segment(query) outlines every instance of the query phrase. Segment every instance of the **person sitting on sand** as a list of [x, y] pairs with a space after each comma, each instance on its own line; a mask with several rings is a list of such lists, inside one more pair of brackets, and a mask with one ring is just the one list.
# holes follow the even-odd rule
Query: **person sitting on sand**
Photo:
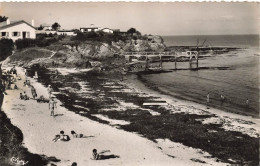
[[69, 141], [70, 139], [71, 138], [67, 135], [65, 135], [63, 129], [61, 132], [60, 130], [61, 140], [64, 141]]
[[24, 86], [28, 86], [29, 88], [30, 84], [30, 80], [26, 80], [25, 79]]
[[26, 93], [25, 90], [23, 96], [24, 100], [29, 100], [29, 98]]
[[69, 141], [70, 139], [71, 138], [67, 135], [65, 135], [63, 130], [59, 132], [61, 133], [60, 134], [55, 136], [55, 138], [51, 141], [55, 141], [54, 142], [61, 140], [59, 141]]
[[37, 100], [38, 103], [49, 103], [49, 100], [44, 98], [44, 96], [42, 94]]
[[14, 88], [14, 89], [18, 89], [17, 85], [15, 83]]
[[20, 99], [23, 100], [24, 100], [24, 97], [22, 93], [20, 93]]
[[78, 134], [74, 131], [72, 129], [71, 134], [72, 134], [74, 138], [83, 138], [85, 136], [82, 134]]

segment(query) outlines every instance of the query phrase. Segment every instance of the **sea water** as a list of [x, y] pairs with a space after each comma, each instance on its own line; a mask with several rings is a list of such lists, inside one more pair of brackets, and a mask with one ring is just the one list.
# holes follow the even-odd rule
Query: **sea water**
[[[178, 37], [171, 36], [163, 37], [167, 46], [182, 45], [187, 46], [196, 45], [197, 39], [203, 43], [203, 39], [207, 39], [206, 43], [211, 43], [211, 46], [238, 47], [239, 49], [221, 54], [209, 54], [208, 58], [199, 59], [199, 67], [211, 67], [213, 68], [202, 70], [179, 70], [168, 73], [155, 74], [141, 75], [142, 78], [146, 83], [156, 85], [158, 90], [172, 96], [182, 98], [180, 99], [188, 100], [203, 104], [206, 104], [206, 96], [208, 92], [210, 95], [210, 106], [218, 108], [227, 111], [229, 111], [251, 115], [259, 115], [259, 58], [260, 56], [258, 47], [259, 45], [259, 37], [256, 35], [240, 35], [236, 36], [176, 36]], [[177, 62], [177, 68], [189, 68], [189, 62]], [[166, 62], [162, 64], [164, 69], [170, 69], [174, 68], [174, 63], [170, 62]], [[223, 70], [217, 69], [219, 67], [228, 67], [228, 69]], [[225, 98], [224, 102], [222, 102], [220, 97], [222, 94]], [[247, 99], [249, 100], [249, 108], [246, 104]]]

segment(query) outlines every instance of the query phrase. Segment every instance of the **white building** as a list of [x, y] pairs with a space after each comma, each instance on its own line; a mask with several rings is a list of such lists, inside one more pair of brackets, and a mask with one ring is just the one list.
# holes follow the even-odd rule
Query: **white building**
[[46, 31], [46, 30], [51, 31], [52, 29], [52, 25], [48, 24], [41, 24], [40, 27], [44, 29], [41, 30]]
[[57, 35], [63, 35], [72, 36], [76, 36], [76, 33], [72, 30], [59, 30], [58, 32], [57, 30]]
[[109, 33], [113, 33], [114, 31], [112, 29], [106, 28], [101, 29], [102, 32]]
[[23, 20], [19, 21], [10, 22], [9, 18], [6, 22], [4, 22], [0, 23], [0, 39], [4, 38], [8, 38], [13, 40], [14, 41], [15, 41], [19, 39], [29, 38], [34, 39], [36, 38], [36, 31], [34, 27], [34, 22], [32, 19], [32, 25], [28, 23]]
[[90, 27], [84, 27], [80, 28], [80, 31], [83, 32], [96, 32], [100, 30], [102, 28], [98, 27], [97, 27], [93, 24], [91, 24]]

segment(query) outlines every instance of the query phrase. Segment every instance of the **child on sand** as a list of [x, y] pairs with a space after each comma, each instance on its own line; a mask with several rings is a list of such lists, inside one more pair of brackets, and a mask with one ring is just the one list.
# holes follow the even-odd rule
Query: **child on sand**
[[51, 96], [49, 103], [49, 108], [51, 111], [51, 115], [49, 115], [54, 117], [54, 108], [57, 108], [56, 103], [54, 100], [54, 96]]

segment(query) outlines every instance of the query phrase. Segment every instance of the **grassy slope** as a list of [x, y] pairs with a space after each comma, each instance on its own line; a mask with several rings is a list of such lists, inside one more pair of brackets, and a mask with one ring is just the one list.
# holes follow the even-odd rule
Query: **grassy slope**
[[51, 55], [51, 51], [47, 49], [43, 48], [33, 47], [34, 48], [29, 48], [16, 52], [14, 55], [10, 56], [10, 60], [12, 61], [16, 61], [29, 62], [35, 59], [40, 58], [46, 58], [50, 56]]

